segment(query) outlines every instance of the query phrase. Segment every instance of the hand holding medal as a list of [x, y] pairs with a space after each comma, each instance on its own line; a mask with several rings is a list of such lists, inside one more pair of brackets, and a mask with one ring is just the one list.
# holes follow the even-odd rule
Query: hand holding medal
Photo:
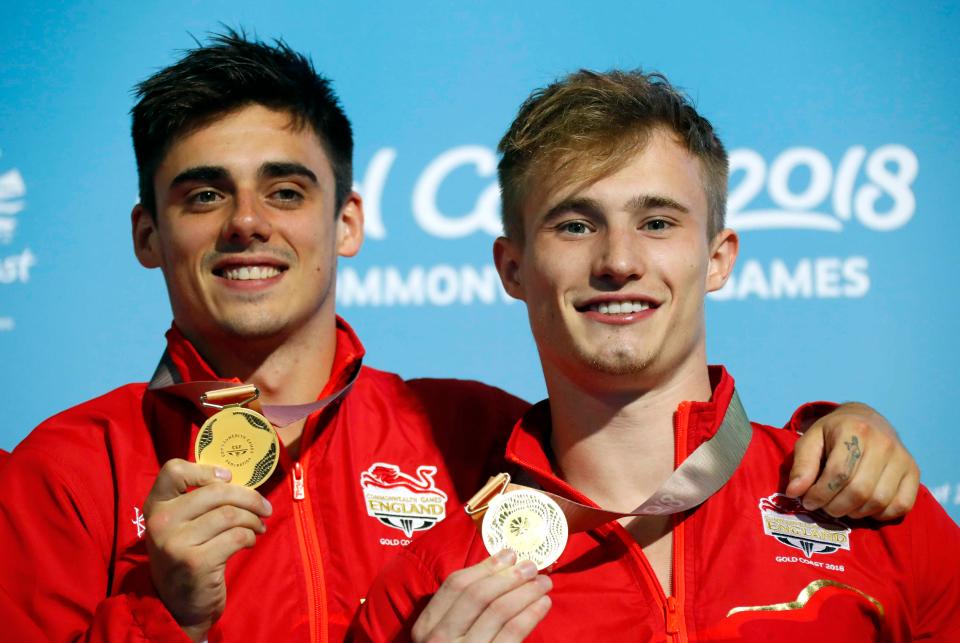
[[549, 576], [538, 573], [537, 566], [532, 560], [520, 560], [511, 549], [503, 549], [493, 556], [471, 567], [459, 570], [448, 576], [421, 613], [411, 631], [411, 639], [418, 643], [433, 640], [453, 640], [518, 642], [524, 640], [547, 614], [552, 604], [548, 593], [554, 586]]
[[177, 458], [167, 461], [161, 468], [144, 505], [144, 528], [152, 582], [165, 606], [189, 636], [199, 641], [224, 611], [226, 605], [225, 564], [238, 550], [255, 546], [258, 537], [266, 531], [265, 519], [273, 513], [270, 503], [251, 487], [266, 480], [275, 467], [277, 438], [271, 426], [256, 413], [239, 405], [240, 399], [249, 404], [250, 391], [232, 404], [223, 398], [211, 403], [223, 408], [200, 431], [194, 449], [198, 463]]
[[310, 403], [294, 405], [260, 405], [258, 388], [251, 385], [233, 386], [225, 382], [211, 381], [176, 382], [165, 355], [151, 381], [150, 389], [203, 407], [219, 409], [201, 427], [194, 445], [194, 462], [176, 458], [164, 463], [144, 504], [144, 523], [152, 580], [163, 603], [188, 634], [200, 641], [226, 607], [224, 570], [227, 560], [240, 549], [254, 547], [258, 536], [266, 532], [265, 519], [272, 515], [272, 505], [255, 488], [265, 482], [275, 470], [279, 459], [279, 440], [273, 426], [288, 426], [327, 406], [348, 392], [360, 374], [360, 364], [355, 367], [348, 381], [331, 394]]

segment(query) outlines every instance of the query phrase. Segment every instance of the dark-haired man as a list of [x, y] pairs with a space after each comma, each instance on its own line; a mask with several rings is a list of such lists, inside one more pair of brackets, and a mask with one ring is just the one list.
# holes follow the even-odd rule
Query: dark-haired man
[[[526, 488], [505, 489], [506, 480], [486, 487], [469, 505], [399, 554], [376, 581], [359, 616], [360, 638], [378, 641], [409, 637], [417, 641], [611, 640], [648, 641], [960, 641], [960, 531], [925, 488], [912, 512], [896, 523], [837, 518], [807, 509], [785, 493], [796, 434], [747, 421], [728, 372], [706, 364], [705, 295], [724, 286], [738, 253], [738, 235], [723, 225], [727, 171], [726, 152], [710, 125], [662, 76], [617, 72], [603, 74], [581, 71], [532, 94], [499, 145], [505, 236], [495, 241], [495, 259], [505, 290], [526, 303], [550, 398], [531, 408], [514, 428], [501, 466]], [[472, 520], [486, 510], [479, 528]]]
[[[165, 353], [151, 384], [131, 384], [61, 414], [40, 425], [3, 464], [0, 506], [0, 589], [13, 599], [0, 608], [39, 624], [52, 640], [201, 639], [306, 641], [340, 639], [377, 570], [398, 547], [445, 516], [485, 475], [484, 460], [527, 404], [500, 391], [477, 383], [436, 380], [410, 381], [360, 365], [364, 349], [348, 325], [334, 314], [336, 257], [354, 255], [362, 244], [361, 200], [351, 189], [352, 138], [349, 123], [330, 88], [305, 59], [283, 45], [271, 46], [230, 35], [197, 49], [141, 84], [133, 117], [133, 138], [141, 180], [141, 201], [132, 214], [134, 249], [142, 265], [163, 270], [174, 318]], [[229, 483], [230, 470], [190, 462], [198, 432], [207, 415], [198, 396], [229, 380], [256, 384], [265, 414], [276, 421], [281, 442], [277, 470], [258, 490]], [[289, 406], [328, 399], [322, 410]]]
[[[364, 350], [349, 326], [334, 313], [336, 258], [355, 254], [361, 246], [363, 217], [360, 198], [351, 189], [351, 128], [330, 88], [305, 59], [281, 44], [270, 46], [230, 34], [190, 52], [143, 83], [132, 116], [142, 202], [133, 211], [133, 243], [140, 263], [163, 271], [174, 317], [165, 353], [150, 384], [131, 384], [49, 419], [20, 444], [0, 471], [0, 546], [8, 553], [0, 563], [0, 590], [11, 598], [0, 609], [41, 625], [52, 639], [328, 640], [342, 637], [376, 571], [399, 546], [453, 512], [490, 472], [486, 467], [526, 404], [500, 391], [477, 383], [436, 380], [408, 381], [360, 365]], [[256, 490], [231, 481], [228, 469], [192, 462], [192, 453], [209, 445], [201, 394], [222, 394], [224, 385], [255, 383], [266, 415], [277, 423], [281, 444], [257, 463], [277, 462], [277, 470]], [[827, 425], [845, 432], [862, 422], [833, 414]], [[900, 453], [901, 475], [908, 495], [914, 468]], [[877, 472], [861, 466], [849, 471], [875, 485]], [[246, 453], [244, 444], [224, 444], [220, 456]], [[891, 446], [890, 438], [878, 434], [873, 452]], [[879, 496], [882, 505], [895, 496], [896, 485]]]

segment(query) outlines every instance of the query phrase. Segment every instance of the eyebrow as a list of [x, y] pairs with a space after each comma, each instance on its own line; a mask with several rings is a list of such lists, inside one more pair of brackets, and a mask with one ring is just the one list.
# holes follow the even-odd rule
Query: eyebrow
[[225, 180], [229, 177], [229, 173], [224, 167], [218, 166], [196, 166], [185, 170], [177, 175], [170, 183], [171, 188], [188, 182], [211, 183], [221, 182]]
[[[542, 218], [542, 222], [546, 223], [565, 213], [574, 212], [593, 217], [600, 217], [604, 211], [604, 207], [595, 199], [580, 196], [566, 199], [551, 207]], [[682, 213], [689, 213], [688, 207], [667, 196], [651, 194], [640, 194], [629, 199], [624, 208], [634, 214], [653, 209], [662, 208], [672, 209]]]
[[301, 163], [293, 162], [266, 162], [259, 169], [258, 174], [260, 178], [281, 178], [289, 176], [300, 176], [308, 179], [314, 184], [319, 184], [316, 174]]
[[542, 223], [547, 223], [565, 213], [574, 212], [593, 217], [599, 217], [603, 211], [603, 208], [599, 202], [594, 199], [587, 197], [573, 197], [564, 200], [556, 204], [547, 211], [542, 218]]
[[661, 208], [672, 209], [684, 213], [689, 213], [688, 207], [669, 197], [661, 195], [650, 195], [645, 194], [632, 197], [626, 204], [624, 208], [634, 213], [638, 213], [649, 210]]
[[[185, 170], [177, 175], [171, 182], [170, 187], [172, 188], [185, 183], [213, 183], [224, 182], [230, 178], [230, 172], [223, 166], [196, 166]], [[304, 165], [296, 162], [281, 162], [268, 162], [261, 165], [258, 171], [259, 178], [280, 178], [290, 176], [301, 176], [308, 179], [315, 184], [319, 184], [316, 174]]]

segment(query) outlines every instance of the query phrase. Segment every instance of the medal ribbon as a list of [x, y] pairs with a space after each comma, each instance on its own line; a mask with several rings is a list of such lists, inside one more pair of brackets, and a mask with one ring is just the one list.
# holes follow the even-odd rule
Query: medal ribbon
[[[178, 382], [179, 376], [167, 352], [165, 352], [148, 386], [149, 390], [164, 393], [190, 401], [208, 417], [218, 409], [205, 406], [201, 400], [227, 402], [247, 398], [255, 388], [251, 385], [239, 385], [234, 382], [210, 381]], [[294, 405], [263, 405], [261, 409], [258, 400], [252, 400], [248, 406], [263, 415], [276, 427], [283, 427], [300, 420], [334, 402], [346, 394], [357, 380], [362, 365], [358, 363], [346, 384], [331, 394], [310, 403]]]
[[[571, 532], [588, 531], [608, 522], [627, 516], [666, 515], [683, 512], [699, 505], [721, 488], [730, 478], [741, 462], [750, 441], [752, 430], [736, 391], [734, 391], [720, 427], [714, 435], [690, 454], [652, 496], [631, 512], [621, 512], [585, 505], [540, 489], [534, 490], [553, 499], [562, 508]], [[502, 473], [494, 477], [465, 505], [465, 510], [478, 523], [491, 500], [496, 495], [515, 489], [530, 489], [531, 487], [510, 482], [510, 474]]]

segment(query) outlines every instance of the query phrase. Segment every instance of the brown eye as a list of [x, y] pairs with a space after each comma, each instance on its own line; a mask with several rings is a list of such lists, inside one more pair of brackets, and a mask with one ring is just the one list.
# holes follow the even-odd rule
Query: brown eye
[[291, 208], [297, 208], [304, 202], [305, 198], [301, 191], [292, 187], [277, 188], [269, 195], [269, 199], [278, 207]]
[[300, 193], [295, 190], [291, 189], [282, 189], [275, 192], [274, 196], [280, 200], [287, 201], [297, 200], [301, 197]]
[[199, 204], [207, 204], [214, 203], [220, 198], [218, 193], [212, 190], [204, 190], [194, 194], [191, 198], [192, 201]]

